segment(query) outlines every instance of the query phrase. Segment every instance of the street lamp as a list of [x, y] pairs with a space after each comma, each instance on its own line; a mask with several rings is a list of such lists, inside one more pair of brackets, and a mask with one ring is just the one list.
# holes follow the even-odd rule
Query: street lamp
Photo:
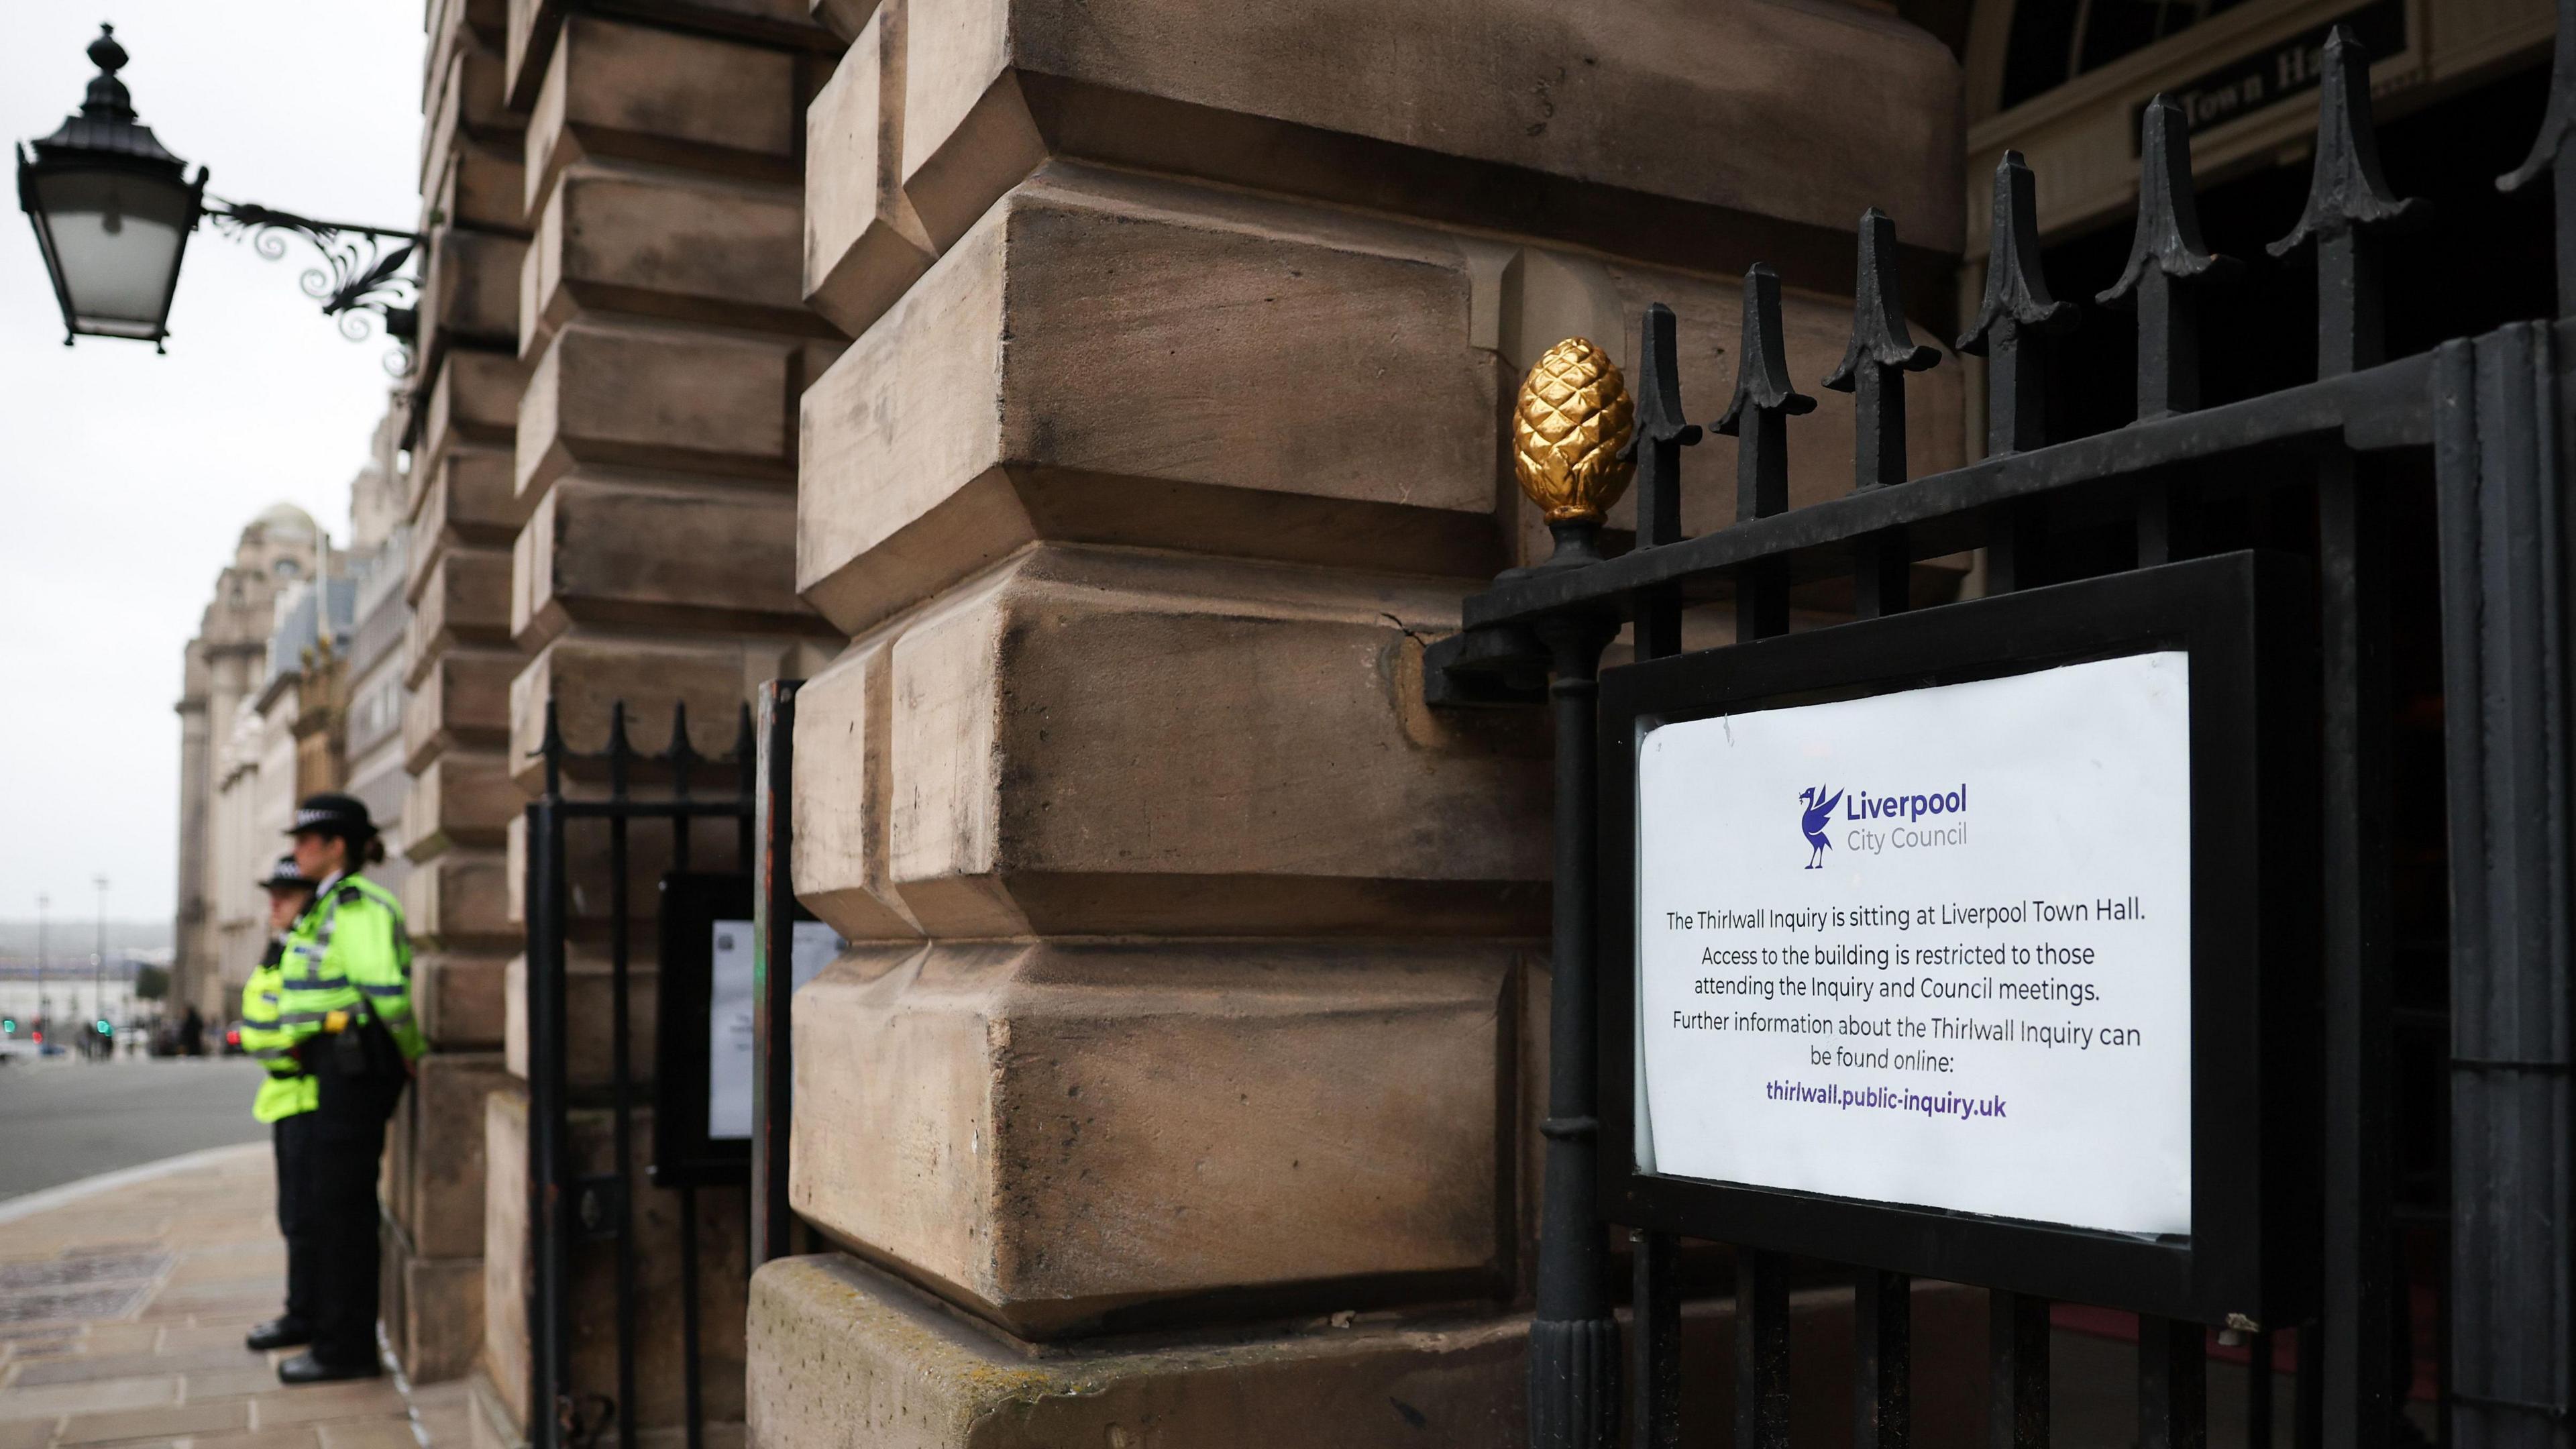
[[108, 24], [86, 52], [99, 69], [80, 109], [50, 136], [18, 147], [20, 203], [31, 219], [63, 317], [67, 347], [80, 334], [150, 341], [161, 351], [186, 240], [202, 216], [233, 237], [254, 233], [253, 246], [271, 260], [284, 255], [286, 234], [300, 235], [320, 253], [326, 266], [305, 271], [300, 284], [354, 341], [369, 334], [362, 312], [376, 313], [387, 333], [408, 343], [416, 331], [416, 279], [400, 274], [420, 238], [412, 232], [312, 219], [252, 203], [206, 201], [206, 167], [187, 178], [186, 165], [137, 120], [128, 88], [115, 74], [129, 59]]

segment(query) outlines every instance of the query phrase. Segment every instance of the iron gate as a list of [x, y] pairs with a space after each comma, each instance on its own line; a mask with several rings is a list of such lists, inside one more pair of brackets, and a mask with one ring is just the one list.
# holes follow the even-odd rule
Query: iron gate
[[[2138, 310], [2137, 420], [2126, 428], [2051, 445], [2045, 433], [2050, 343], [2074, 318], [2041, 279], [2032, 173], [2010, 152], [1997, 169], [1985, 303], [1959, 347], [1988, 357], [1989, 457], [1909, 481], [1904, 450], [1903, 376], [1939, 360], [1910, 337], [1895, 292], [1892, 223], [1874, 210], [1862, 219], [1852, 347], [1827, 385], [1856, 394], [1856, 486], [1848, 497], [1787, 509], [1787, 418], [1812, 409], [1784, 368], [1778, 281], [1766, 266], [1748, 272], [1734, 403], [1714, 428], [1737, 439], [1737, 522], [1696, 539], [1680, 533], [1679, 451], [1701, 439], [1679, 411], [1671, 311], [1646, 312], [1636, 392], [1637, 547], [1603, 559], [1593, 523], [1554, 524], [1557, 554], [1465, 603], [1465, 632], [1436, 646], [1425, 679], [1435, 704], [1525, 699], [1543, 676], [1556, 730], [1554, 965], [1543, 1219], [1530, 1354], [1531, 1441], [1545, 1449], [1618, 1443], [1623, 1407], [1639, 1449], [1680, 1444], [1679, 1238], [1653, 1225], [1632, 1231], [1634, 1319], [1623, 1372], [1600, 1218], [1618, 1219], [1599, 1139], [1601, 1095], [1632, 1090], [1598, 1071], [1597, 912], [1631, 908], [1597, 893], [1596, 732], [1601, 654], [1626, 619], [1641, 661], [1678, 655], [1683, 607], [1732, 597], [1740, 642], [1787, 634], [1792, 585], [1848, 577], [1862, 618], [1906, 610], [1913, 563], [1983, 546], [1997, 594], [2103, 569], [2056, 558], [2073, 520], [2118, 520], [2140, 571], [2242, 544], [2249, 498], [2314, 502], [2294, 521], [2314, 559], [2319, 645], [2323, 991], [2321, 1313], [2299, 1336], [2296, 1425], [2301, 1446], [2383, 1446], [2399, 1431], [2390, 1362], [2402, 1335], [2392, 1240], [2390, 514], [2404, 463], [2430, 469], [2438, 542], [2451, 954], [2446, 1441], [2464, 1445], [2566, 1445], [2570, 1432], [2570, 871], [2563, 437], [2576, 321], [2530, 322], [2383, 361], [2381, 238], [2414, 211], [2381, 178], [2364, 56], [2342, 28], [2327, 45], [2308, 208], [2273, 254], [2314, 253], [2317, 381], [2202, 410], [2199, 395], [2203, 286], [2229, 266], [2202, 244], [2180, 110], [2161, 97], [2143, 113], [2138, 228], [2126, 269], [2100, 300]], [[1790, 1263], [1778, 1252], [1737, 1252], [1735, 1444], [1787, 1444]], [[1855, 1262], [1855, 1443], [1910, 1443], [1910, 1282], [1885, 1263]], [[1998, 1290], [1991, 1295], [1991, 1443], [2027, 1447], [2049, 1442], [2049, 1303]], [[2560, 314], [2576, 301], [2576, 0], [2563, 0], [2548, 116], [2529, 161], [2498, 183], [2510, 191], [2550, 174]], [[2139, 1443], [2175, 1447], [2205, 1442], [2204, 1324], [2150, 1319], [2139, 1325]], [[2269, 1337], [2255, 1337], [2251, 1443], [2270, 1443]]]
[[[529, 1269], [526, 1290], [530, 1350], [530, 1437], [535, 1449], [586, 1449], [613, 1429], [618, 1449], [635, 1449], [639, 1313], [635, 1205], [639, 1190], [632, 1049], [630, 827], [637, 821], [667, 821], [672, 827], [667, 870], [690, 870], [693, 822], [734, 822], [738, 860], [754, 859], [756, 755], [750, 710], [743, 711], [734, 748], [723, 757], [702, 757], [690, 745], [685, 706], [674, 705], [669, 747], [653, 755], [637, 751], [629, 739], [624, 702], [613, 704], [608, 742], [597, 754], [568, 748], [550, 702], [541, 747], [545, 791], [526, 807]], [[605, 1087], [575, 1084], [570, 1070], [569, 949], [577, 911], [572, 867], [575, 861], [605, 864], [609, 1074]], [[576, 1387], [573, 1369], [575, 1256], [583, 1242], [606, 1242], [612, 1254], [614, 1395]], [[680, 1311], [686, 1444], [702, 1449], [705, 1425], [701, 1395], [697, 1187], [686, 1181], [678, 1186]], [[575, 1113], [604, 1110], [610, 1119], [611, 1171], [583, 1173], [573, 1143]], [[571, 827], [588, 821], [605, 825], [605, 838], [576, 857]], [[589, 792], [567, 794], [567, 774], [586, 776]], [[582, 1321], [600, 1323], [595, 1308]]]

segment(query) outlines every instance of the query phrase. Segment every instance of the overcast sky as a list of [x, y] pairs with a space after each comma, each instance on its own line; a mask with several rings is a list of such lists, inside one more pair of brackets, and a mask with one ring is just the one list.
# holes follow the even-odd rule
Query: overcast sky
[[[176, 878], [177, 700], [183, 650], [243, 524], [271, 502], [292, 500], [345, 539], [349, 489], [388, 391], [384, 341], [347, 342], [297, 286], [310, 254], [300, 242], [278, 262], [203, 227], [189, 241], [169, 326], [168, 356], [136, 342], [89, 338], [68, 349], [29, 226], [13, 205], [0, 221], [0, 827], [0, 919], [32, 916], [38, 891], [51, 893], [55, 917], [87, 921], [97, 908], [93, 876], [109, 877], [111, 915], [142, 918], [172, 912]], [[49, 134], [78, 104], [94, 69], [82, 52], [106, 19], [133, 57], [123, 72], [141, 119], [174, 154], [211, 169], [209, 193], [333, 220], [416, 226], [422, 5], [414, 0], [103, 0], [9, 6], [9, 44], [0, 47], [0, 126], [16, 142]]]

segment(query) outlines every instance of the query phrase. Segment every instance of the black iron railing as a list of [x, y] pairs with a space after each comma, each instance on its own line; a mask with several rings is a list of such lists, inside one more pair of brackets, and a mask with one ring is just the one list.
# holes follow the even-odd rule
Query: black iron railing
[[[2230, 269], [2200, 238], [2184, 129], [2170, 101], [2144, 111], [2138, 232], [2125, 269], [2099, 302], [2137, 310], [2136, 422], [2108, 434], [2049, 443], [2050, 346], [2075, 313], [2041, 279], [2032, 173], [2010, 152], [1995, 172], [1992, 244], [1984, 303], [1958, 347], [1987, 357], [1988, 457], [1918, 480], [1905, 476], [1903, 378], [1939, 360], [1909, 335], [1895, 291], [1892, 224], [1875, 210], [1862, 217], [1851, 348], [1826, 385], [1855, 394], [1856, 475], [1850, 495], [1788, 509], [1788, 418], [1811, 410], [1784, 365], [1778, 281], [1766, 266], [1747, 273], [1735, 400], [1714, 429], [1737, 439], [1737, 522], [1697, 539], [1680, 532], [1680, 450], [1701, 440], [1677, 406], [1673, 313], [1646, 311], [1638, 380], [1636, 547], [1602, 560], [1589, 524], [1557, 524], [1558, 555], [1465, 602], [1465, 632], [1434, 647], [1426, 691], [1442, 705], [1524, 700], [1543, 675], [1557, 727], [1555, 951], [1544, 1209], [1531, 1346], [1530, 1437], [1541, 1449], [1598, 1449], [1619, 1442], [1623, 1407], [1637, 1449], [1682, 1444], [1680, 1321], [1677, 1224], [1632, 1218], [1634, 1321], [1622, 1376], [1601, 1217], [1621, 1220], [1599, 1104], [1633, 1087], [1596, 1069], [1599, 914], [1634, 908], [1599, 896], [1595, 743], [1601, 653], [1628, 622], [1640, 661], [1678, 655], [1685, 608], [1732, 600], [1739, 643], [1787, 634], [1792, 587], [1849, 579], [1860, 618], [1907, 610], [1914, 563], [1982, 547], [1990, 594], [2039, 584], [2072, 519], [2126, 529], [2140, 570], [2221, 547], [2223, 511], [2264, 491], [2309, 500], [2301, 527], [2316, 568], [2323, 988], [2317, 1318], [2299, 1327], [2297, 1442], [2371, 1449], [2404, 1436], [2398, 1354], [2405, 1331], [2394, 1197], [2390, 536], [2396, 459], [2429, 473], [2438, 524], [2450, 887], [2450, 1190], [2443, 1410], [2448, 1443], [2565, 1446], [2571, 1400], [2571, 879], [2565, 433], [2576, 321], [2522, 323], [2394, 361], [2383, 359], [2382, 240], [2416, 211], [2380, 175], [2365, 58], [2343, 29], [2327, 46], [2307, 210], [2273, 254], [2312, 253], [2317, 297], [2316, 381], [2201, 409], [2202, 286]], [[2253, 1334], [2249, 1443], [2272, 1443], [2271, 1326], [2140, 1322], [2138, 1443], [2204, 1443], [2206, 1334]], [[1742, 1449], [1788, 1443], [1788, 1258], [1749, 1247], [1737, 1252], [1734, 1441]], [[1862, 1446], [1910, 1442], [1910, 1280], [1855, 1252], [1855, 1427]], [[2048, 1444], [2050, 1304], [2000, 1289], [1991, 1294], [1992, 1444]], [[2576, 299], [2576, 0], [2563, 0], [2549, 117], [2529, 162], [2499, 182], [2509, 190], [2550, 174], [2556, 187], [2559, 312]]]

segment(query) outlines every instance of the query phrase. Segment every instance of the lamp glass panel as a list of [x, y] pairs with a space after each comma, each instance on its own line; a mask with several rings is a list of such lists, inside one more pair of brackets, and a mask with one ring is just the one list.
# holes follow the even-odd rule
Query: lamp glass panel
[[150, 339], [159, 335], [175, 282], [175, 261], [192, 218], [192, 190], [178, 179], [107, 170], [80, 170], [39, 177], [35, 186], [55, 260], [76, 324], [85, 331]]

